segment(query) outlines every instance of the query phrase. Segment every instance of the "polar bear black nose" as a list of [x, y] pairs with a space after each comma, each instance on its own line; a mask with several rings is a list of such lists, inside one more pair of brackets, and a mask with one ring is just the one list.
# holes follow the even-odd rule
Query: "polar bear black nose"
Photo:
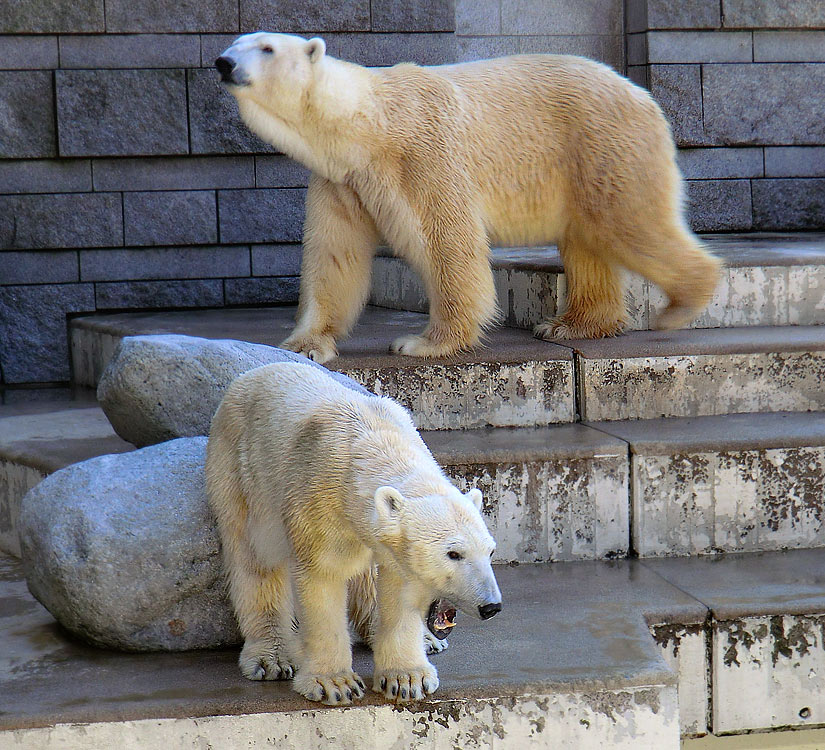
[[501, 603], [489, 603], [485, 605], [479, 605], [478, 609], [481, 619], [484, 620], [489, 619], [501, 611], [502, 607]]
[[235, 61], [229, 57], [221, 56], [216, 59], [215, 66], [221, 75], [223, 81], [230, 82], [232, 81], [231, 75], [233, 70], [235, 67]]

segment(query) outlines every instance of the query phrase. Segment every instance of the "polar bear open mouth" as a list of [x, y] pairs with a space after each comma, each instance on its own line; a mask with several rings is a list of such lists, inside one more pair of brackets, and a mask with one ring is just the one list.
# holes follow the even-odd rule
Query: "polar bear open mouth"
[[426, 621], [427, 626], [430, 632], [436, 637], [441, 640], [446, 639], [456, 624], [456, 618], [457, 614], [456, 609], [451, 603], [444, 599], [437, 599], [431, 603]]

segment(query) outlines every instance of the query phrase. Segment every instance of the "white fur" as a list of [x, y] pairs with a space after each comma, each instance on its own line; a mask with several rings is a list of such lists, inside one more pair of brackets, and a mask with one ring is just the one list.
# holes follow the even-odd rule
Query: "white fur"
[[[245, 640], [240, 669], [250, 678], [272, 677], [287, 677], [297, 668], [293, 687], [304, 696], [330, 704], [347, 703], [362, 693], [360, 678], [353, 672], [347, 614], [347, 586], [355, 589], [350, 605], [353, 619], [367, 624], [375, 658], [374, 689], [394, 700], [411, 700], [433, 692], [438, 684], [436, 669], [427, 661], [425, 649], [437, 650], [425, 637], [423, 619], [432, 601], [443, 597], [476, 618], [482, 605], [501, 602], [490, 560], [494, 545], [480, 513], [481, 494], [477, 489], [463, 496], [444, 475], [419, 436], [407, 411], [389, 399], [360, 394], [336, 382], [321, 370], [301, 364], [285, 363], [256, 368], [237, 379], [229, 388], [212, 422], [206, 468], [209, 498], [219, 522], [231, 594]], [[374, 565], [378, 563], [376, 617], [370, 613], [374, 599], [363, 593], [375, 586]], [[298, 638], [288, 625], [296, 614], [300, 624]]]

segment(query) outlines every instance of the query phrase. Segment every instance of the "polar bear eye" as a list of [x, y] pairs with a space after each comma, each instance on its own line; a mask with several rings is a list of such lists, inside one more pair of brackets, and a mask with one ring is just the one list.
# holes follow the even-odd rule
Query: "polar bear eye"
[[450, 550], [447, 554], [448, 558], [452, 560], [459, 560], [463, 559], [463, 556], [458, 552], [454, 550]]
[[274, 51], [272, 47], [268, 45], [267, 45], [260, 48], [262, 53], [269, 54], [273, 54]]

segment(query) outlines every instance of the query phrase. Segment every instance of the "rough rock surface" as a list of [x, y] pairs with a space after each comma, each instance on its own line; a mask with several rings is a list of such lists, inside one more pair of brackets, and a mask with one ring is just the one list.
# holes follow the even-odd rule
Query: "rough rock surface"
[[[97, 398], [115, 430], [122, 438], [140, 447], [180, 437], [207, 435], [212, 417], [230, 383], [241, 374], [255, 367], [277, 362], [291, 361], [321, 367], [302, 355], [269, 346], [233, 340], [215, 340], [179, 335], [128, 336], [122, 340], [99, 382]], [[363, 393], [368, 392], [348, 376], [323, 369], [338, 381]]]
[[240, 638], [224, 586], [218, 533], [206, 499], [204, 470], [206, 437], [180, 439], [125, 454], [106, 455], [73, 465], [52, 474], [23, 497], [19, 524], [22, 554], [29, 590], [66, 629], [94, 645], [132, 651], [181, 650], [226, 646], [238, 643]]

